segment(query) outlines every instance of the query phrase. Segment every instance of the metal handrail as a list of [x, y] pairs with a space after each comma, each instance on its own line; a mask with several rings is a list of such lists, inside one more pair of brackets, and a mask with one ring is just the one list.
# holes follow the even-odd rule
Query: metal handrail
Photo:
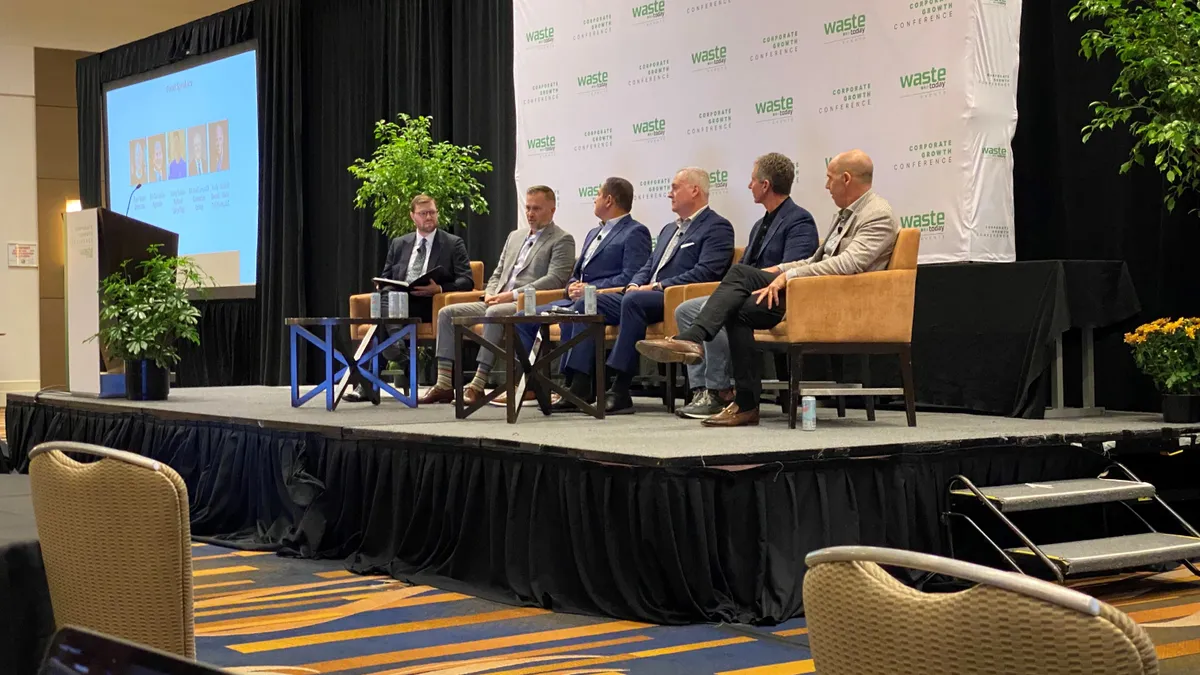
[[948, 487], [949, 491], [953, 491], [955, 482], [959, 481], [976, 496], [979, 501], [995, 516], [1010, 529], [1041, 562], [1049, 568], [1058, 582], [1063, 583], [1065, 579], [1061, 569], [1052, 561], [1009, 519], [968, 479], [962, 475], [955, 475], [951, 480]]

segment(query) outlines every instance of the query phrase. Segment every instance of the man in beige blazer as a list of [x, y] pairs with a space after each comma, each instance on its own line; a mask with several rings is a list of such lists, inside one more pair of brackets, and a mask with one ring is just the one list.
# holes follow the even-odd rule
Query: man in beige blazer
[[805, 276], [847, 275], [886, 269], [900, 229], [889, 203], [872, 191], [873, 165], [869, 157], [859, 149], [839, 154], [828, 164], [826, 187], [839, 210], [824, 240], [810, 258], [761, 270], [741, 264], [733, 266], [708, 300], [693, 325], [673, 338], [640, 341], [637, 346], [639, 352], [656, 361], [695, 364], [703, 360], [702, 343], [709, 341], [724, 327], [727, 333], [736, 388], [735, 400], [720, 413], [703, 421], [704, 426], [740, 426], [757, 424], [759, 420], [758, 404], [761, 393], [761, 362], [754, 343], [754, 330], [774, 328], [784, 317], [786, 285], [789, 279]]
[[[575, 242], [571, 235], [554, 224], [553, 218], [556, 208], [555, 194], [551, 188], [539, 185], [527, 189], [525, 200], [525, 212], [528, 228], [519, 228], [509, 235], [497, 265], [487, 284], [483, 301], [450, 305], [440, 310], [437, 317], [436, 353], [438, 362], [438, 382], [417, 401], [420, 405], [453, 401], [452, 373], [454, 360], [453, 319], [458, 317], [479, 316], [510, 316], [517, 312], [516, 300], [525, 289], [554, 290], [563, 288], [571, 274], [575, 259]], [[471, 405], [481, 397], [495, 358], [490, 350], [480, 349], [475, 377], [464, 390], [464, 402]], [[502, 325], [488, 325], [483, 327], [483, 337], [494, 343], [499, 343], [502, 335]]]

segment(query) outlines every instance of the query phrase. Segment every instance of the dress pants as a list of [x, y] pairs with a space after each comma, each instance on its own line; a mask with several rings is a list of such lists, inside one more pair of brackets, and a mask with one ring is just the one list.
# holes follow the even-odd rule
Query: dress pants
[[[712, 339], [704, 343], [704, 359], [701, 363], [688, 366], [689, 386], [693, 388], [704, 387], [710, 390], [728, 390], [733, 382], [730, 367], [730, 347], [726, 332], [723, 327]], [[685, 301], [676, 308], [675, 318], [681, 332], [689, 328], [700, 314], [708, 299], [703, 297]]]
[[[664, 293], [660, 291], [634, 291], [621, 294], [601, 294], [597, 296], [597, 304], [598, 312], [605, 316], [605, 323], [609, 325], [620, 325], [620, 330], [612, 351], [606, 363], [607, 367], [630, 375], [637, 372], [640, 355], [636, 350], [636, 343], [644, 339], [648, 325], [660, 322], [664, 319]], [[610, 319], [616, 314], [616, 322]], [[591, 356], [590, 350], [586, 353]]]
[[[437, 316], [436, 355], [438, 359], [454, 361], [454, 330], [453, 319], [459, 317], [482, 316], [511, 316], [516, 314], [517, 307], [515, 303], [501, 303], [489, 306], [483, 302], [475, 302], [444, 306]], [[483, 326], [482, 337], [499, 346], [503, 333], [503, 326], [494, 324]], [[481, 365], [492, 366], [496, 356], [491, 350], [481, 348], [476, 361]]]
[[772, 328], [783, 320], [786, 302], [784, 290], [780, 292], [775, 306], [769, 309], [763, 304], [756, 303], [752, 293], [769, 285], [778, 276], [747, 265], [735, 264], [726, 275], [721, 283], [709, 298], [690, 329], [680, 332], [680, 338], [710, 341], [724, 328], [727, 334], [736, 389], [735, 401], [741, 411], [757, 409], [762, 389], [762, 360], [758, 354], [753, 331]]
[[[409, 316], [413, 318], [419, 318], [426, 323], [432, 321], [432, 298], [409, 295]], [[388, 347], [381, 353], [386, 361], [402, 362], [407, 350], [406, 341], [402, 340]], [[384, 336], [389, 336], [404, 329], [403, 325], [385, 325], [381, 327]]]

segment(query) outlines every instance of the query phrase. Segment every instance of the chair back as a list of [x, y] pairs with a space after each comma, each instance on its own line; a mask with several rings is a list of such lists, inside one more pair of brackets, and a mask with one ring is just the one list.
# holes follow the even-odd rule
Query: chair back
[[[890, 549], [851, 546], [826, 549], [809, 554], [804, 587], [805, 611], [816, 672], [826, 675], [877, 675], [918, 672], [924, 675], [966, 675], [1002, 672], [1009, 674], [1101, 673], [1128, 675], [1151, 675], [1159, 671], [1154, 646], [1142, 628], [1125, 614], [1085, 594], [1030, 577], [940, 557]], [[932, 572], [978, 582], [978, 586], [956, 593], [925, 593], [903, 585], [881, 567], [879, 563]]]
[[905, 228], [900, 230], [888, 265], [886, 270], [913, 270], [917, 269], [920, 239], [920, 230], [913, 228]]
[[480, 291], [484, 290], [484, 263], [481, 261], [470, 261], [470, 267], [474, 285], [472, 290], [476, 291]]
[[[82, 443], [53, 442], [40, 444], [31, 451], [29, 470], [36, 523], [57, 627], [76, 625], [191, 659], [194, 655], [192, 567], [187, 488], [178, 474], [168, 466], [138, 455]], [[63, 452], [81, 453], [102, 459], [82, 464]]]
[[743, 256], [745, 251], [745, 247], [735, 247], [733, 253], [732, 261], [731, 266], [739, 263]]

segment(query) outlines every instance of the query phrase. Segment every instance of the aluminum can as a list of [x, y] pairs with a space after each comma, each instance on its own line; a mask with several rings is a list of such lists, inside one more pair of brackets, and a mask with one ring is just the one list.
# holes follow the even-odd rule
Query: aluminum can
[[588, 315], [595, 315], [597, 312], [597, 288], [593, 285], [587, 284], [584, 288], [583, 299], [584, 297], [584, 313]]
[[812, 396], [803, 396], [801, 402], [801, 420], [802, 430], [810, 431], [816, 429], [816, 399]]
[[523, 291], [524, 297], [524, 309], [523, 314], [526, 316], [535, 316], [537, 311], [536, 306], [537, 302], [536, 295], [536, 289], [532, 288], [528, 288]]
[[370, 297], [370, 318], [381, 318], [381, 304], [382, 300], [380, 292], [373, 292]]
[[408, 318], [409, 314], [409, 297], [408, 293], [394, 291], [388, 293], [388, 315], [392, 318]]

